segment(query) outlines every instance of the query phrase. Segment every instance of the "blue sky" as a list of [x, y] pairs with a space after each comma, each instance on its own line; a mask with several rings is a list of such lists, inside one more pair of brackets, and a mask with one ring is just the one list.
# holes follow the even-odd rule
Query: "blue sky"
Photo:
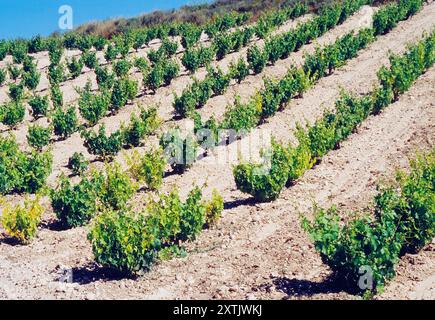
[[163, 10], [175, 8], [188, 4], [195, 4], [207, 2], [207, 0], [103, 0], [0, 0], [0, 39], [11, 39], [19, 37], [29, 38], [37, 34], [48, 35], [55, 31], [59, 30], [58, 22], [61, 15], [58, 12], [61, 5], [69, 5], [73, 10], [73, 25], [77, 26], [86, 22], [96, 20], [101, 20], [118, 17], [131, 17], [156, 10]]

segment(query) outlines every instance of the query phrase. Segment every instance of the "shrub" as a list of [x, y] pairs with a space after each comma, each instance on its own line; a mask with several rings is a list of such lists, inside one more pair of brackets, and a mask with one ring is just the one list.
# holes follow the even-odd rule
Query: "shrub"
[[161, 64], [157, 64], [152, 68], [150, 72], [146, 73], [144, 76], [144, 81], [145, 87], [151, 90], [155, 93], [157, 89], [161, 87], [163, 85], [164, 79], [164, 69], [162, 65]]
[[0, 106], [0, 122], [12, 128], [14, 128], [23, 121], [25, 114], [25, 106], [20, 102], [13, 102], [13, 101]]
[[27, 42], [23, 40], [15, 40], [17, 41], [12, 41], [10, 47], [10, 52], [12, 56], [13, 60], [13, 63], [17, 64], [21, 64], [27, 55], [28, 49]]
[[134, 66], [138, 69], [143, 73], [146, 73], [149, 69], [150, 67], [148, 62], [145, 58], [141, 57], [136, 57], [134, 60]]
[[133, 100], [137, 96], [138, 92], [138, 85], [137, 81], [130, 79], [119, 79], [115, 81], [111, 97], [111, 103], [109, 109], [114, 113], [118, 111], [127, 104], [129, 100]]
[[52, 170], [52, 166], [53, 158], [51, 152], [45, 152], [43, 153], [39, 152], [33, 151], [30, 153], [26, 154], [25, 158], [23, 158], [21, 162], [18, 163], [16, 167], [18, 170], [20, 178], [20, 182], [15, 188], [16, 192], [21, 192], [34, 193], [41, 189], [42, 187], [46, 185], [46, 180]]
[[140, 116], [139, 117], [134, 114], [131, 117], [130, 123], [128, 127], [122, 129], [122, 131], [125, 143], [130, 146], [139, 146], [142, 140], [145, 136], [153, 133], [159, 127], [160, 121], [157, 115], [157, 109], [153, 108], [145, 109], [141, 108]]
[[202, 193], [200, 187], [196, 187], [190, 191], [187, 199], [183, 206], [180, 217], [180, 233], [176, 238], [183, 241], [190, 240], [194, 240], [203, 228], [206, 222], [206, 210], [205, 206], [202, 202]]
[[99, 94], [92, 94], [91, 89], [91, 84], [89, 81], [85, 86], [84, 91], [79, 91], [80, 97], [78, 102], [79, 108], [80, 113], [84, 119], [88, 121], [88, 124], [92, 126], [96, 124], [103, 116], [105, 116], [109, 108], [110, 102], [110, 97], [108, 93], [104, 91]]
[[9, 64], [7, 68], [8, 68], [8, 72], [11, 80], [16, 81], [22, 74], [23, 70], [19, 67], [12, 64]]
[[163, 75], [164, 83], [166, 86], [170, 84], [173, 79], [177, 77], [180, 71], [180, 67], [178, 63], [176, 61], [172, 60], [168, 61], [164, 64], [164, 73]]
[[8, 204], [3, 208], [3, 212], [1, 218], [1, 223], [6, 231], [6, 234], [14, 238], [22, 243], [28, 243], [36, 235], [38, 224], [40, 223], [41, 217], [44, 211], [43, 207], [39, 204], [39, 199], [32, 200], [26, 199], [24, 202], [24, 206], [19, 205], [12, 206]]
[[102, 51], [108, 43], [107, 39], [103, 37], [99, 36], [96, 36], [93, 42], [93, 45], [97, 51]]
[[47, 48], [47, 41], [40, 36], [39, 35], [32, 37], [32, 38], [28, 43], [28, 53], [37, 53], [43, 51], [45, 51]]
[[17, 84], [11, 83], [9, 86], [9, 90], [8, 94], [10, 98], [13, 102], [20, 102], [24, 97], [24, 93], [25, 95], [23, 84]]
[[57, 85], [52, 85], [50, 89], [50, 95], [53, 106], [55, 109], [59, 109], [62, 108], [63, 104], [63, 93], [59, 85], [55, 84]]
[[10, 45], [8, 41], [4, 40], [0, 40], [0, 61], [3, 61], [7, 55], [9, 51], [10, 47]]
[[237, 62], [237, 63], [232, 62], [230, 65], [230, 72], [231, 78], [236, 79], [239, 84], [249, 75], [249, 68], [244, 59], [240, 58]]
[[181, 43], [183, 47], [187, 49], [192, 47], [194, 44], [198, 42], [202, 33], [202, 29], [197, 26], [192, 24], [186, 24], [181, 32]]
[[39, 84], [40, 80], [40, 73], [35, 70], [32, 70], [24, 74], [23, 78], [23, 82], [26, 87], [30, 90], [35, 90]]
[[71, 227], [78, 227], [87, 223], [97, 212], [97, 198], [102, 180], [100, 175], [95, 174], [90, 177], [83, 177], [79, 183], [75, 185], [72, 185], [69, 179], [65, 177], [60, 178], [60, 184], [54, 189], [50, 193], [52, 207], [57, 217], [64, 226]]
[[106, 49], [104, 56], [105, 59], [109, 62], [114, 61], [118, 56], [120, 52], [119, 51], [117, 46], [109, 44]]
[[261, 92], [262, 103], [262, 111], [261, 118], [265, 118], [273, 116], [278, 110], [279, 107], [282, 100], [282, 96], [280, 84], [266, 78], [264, 81], [264, 88]]
[[107, 137], [106, 133], [105, 124], [102, 124], [99, 129], [98, 134], [92, 130], [86, 131], [82, 131], [81, 135], [84, 140], [84, 144], [90, 154], [93, 154], [103, 159], [111, 158], [117, 154], [121, 150], [123, 143], [123, 136], [120, 130], [116, 131]]
[[166, 164], [166, 160], [163, 155], [163, 151], [159, 147], [159, 149], [149, 151], [142, 155], [140, 155], [136, 150], [133, 154], [127, 161], [129, 168], [128, 170], [131, 176], [137, 181], [145, 186], [149, 190], [158, 190], [161, 186], [163, 182], [163, 178], [165, 170]]
[[68, 69], [72, 79], [74, 79], [81, 75], [83, 68], [84, 64], [82, 59], [78, 59], [75, 57], [73, 57], [67, 64]]
[[208, 73], [207, 77], [210, 82], [212, 91], [213, 91], [214, 95], [220, 95], [224, 94], [228, 87], [230, 83], [230, 75], [228, 74], [224, 74], [222, 70], [218, 67], [215, 69], [211, 67], [207, 69]]
[[49, 72], [48, 76], [50, 84], [53, 86], [59, 84], [64, 81], [66, 80], [66, 78], [63, 64], [60, 64], [56, 66], [52, 65], [49, 66]]
[[248, 51], [247, 59], [249, 66], [249, 70], [253, 70], [254, 74], [256, 74], [261, 73], [266, 65], [267, 60], [267, 56], [265, 52], [263, 50], [259, 49], [257, 45], [254, 46], [249, 48]]
[[47, 152], [43, 153], [39, 152], [34, 152], [28, 153], [20, 151], [14, 137], [10, 136], [8, 137], [0, 138], [0, 194], [6, 194], [12, 192], [28, 192], [32, 193], [38, 191], [44, 184], [47, 177], [51, 173], [52, 159], [52, 155]]
[[52, 121], [53, 125], [54, 133], [59, 136], [63, 139], [67, 138], [77, 131], [78, 127], [78, 120], [76, 110], [74, 106], [69, 106], [65, 111], [60, 108], [56, 109], [55, 113], [53, 115]]
[[0, 69], [0, 86], [1, 86], [5, 83], [7, 74], [5, 70], [4, 69]]
[[77, 42], [77, 49], [78, 49], [83, 52], [85, 52], [91, 49], [94, 43], [94, 39], [92, 35], [80, 35]]
[[385, 212], [379, 220], [374, 220], [367, 218], [354, 219], [344, 227], [340, 227], [340, 218], [335, 207], [328, 210], [316, 209], [315, 220], [311, 223], [304, 218], [303, 227], [312, 237], [316, 250], [320, 252], [323, 261], [328, 264], [337, 277], [344, 280], [349, 287], [356, 291], [361, 291], [357, 285], [362, 272], [368, 271], [362, 268], [370, 267], [373, 284], [373, 290], [380, 288], [386, 281], [394, 276], [394, 266], [397, 262], [403, 241], [403, 234], [397, 233], [396, 216], [394, 212]]
[[216, 189], [213, 189], [212, 195], [212, 199], [210, 201], [206, 202], [205, 207], [206, 216], [205, 223], [206, 227], [210, 227], [215, 224], [220, 219], [222, 211], [223, 211], [224, 207], [224, 201], [222, 197], [218, 192]]
[[49, 144], [52, 130], [48, 126], [47, 128], [37, 125], [31, 125], [33, 126], [29, 126], [28, 130], [27, 139], [29, 145], [37, 149], [38, 150], [42, 150], [42, 148]]
[[160, 140], [160, 144], [164, 150], [164, 154], [174, 171], [178, 173], [182, 173], [192, 166], [196, 160], [197, 156], [197, 150], [198, 146], [195, 138], [189, 135], [185, 137], [183, 137], [179, 129], [173, 129], [163, 134]]
[[121, 60], [120, 60], [114, 64], [114, 70], [115, 74], [119, 77], [123, 77], [127, 76], [132, 66], [132, 64], [127, 60], [123, 59]]
[[118, 210], [124, 208], [133, 195], [137, 190], [137, 185], [130, 178], [126, 172], [124, 172], [119, 164], [115, 162], [111, 164], [106, 164], [104, 172], [104, 179], [100, 187], [98, 197], [104, 207], [113, 209]]
[[49, 47], [49, 55], [50, 65], [54, 67], [59, 65], [64, 51], [63, 47], [62, 47], [55, 43], [52, 43]]
[[399, 213], [400, 225], [400, 230], [405, 234], [405, 242], [402, 251], [414, 253], [419, 251], [431, 242], [435, 235], [434, 199], [435, 193], [434, 183], [435, 179], [435, 150], [433, 149], [425, 154], [418, 154], [416, 158], [411, 161], [411, 169], [409, 174], [399, 173], [397, 180], [400, 186], [401, 192], [401, 201], [395, 202], [391, 201], [387, 202], [383, 201], [388, 190], [381, 193], [375, 198], [375, 202], [378, 208], [383, 209], [378, 211], [378, 215], [387, 208], [391, 208]]
[[238, 164], [233, 170], [234, 177], [236, 182], [237, 188], [243, 192], [251, 194], [257, 201], [271, 201], [276, 199], [287, 182], [288, 178], [289, 167], [291, 163], [291, 156], [287, 148], [273, 142], [270, 150], [264, 151], [262, 155], [265, 160], [265, 163], [259, 164]]
[[87, 161], [82, 153], [75, 152], [69, 159], [68, 163], [68, 167], [72, 172], [75, 175], [80, 175], [84, 173], [87, 169], [89, 165], [89, 161]]
[[175, 93], [173, 106], [177, 114], [183, 117], [186, 117], [192, 114], [195, 109], [204, 106], [212, 94], [212, 82], [208, 76], [202, 81], [194, 80], [193, 84], [185, 89], [179, 98]]
[[109, 71], [110, 70], [106, 67], [101, 67], [97, 66], [95, 70], [97, 82], [101, 91], [113, 89], [112, 88], [115, 81], [115, 75]]
[[233, 40], [230, 34], [224, 33], [221, 34], [216, 36], [216, 37], [213, 42], [214, 48], [215, 46], [216, 56], [217, 60], [221, 60], [232, 50], [233, 46]]
[[155, 256], [153, 248], [153, 234], [146, 234], [146, 218], [142, 213], [125, 209], [121, 211], [106, 210], [95, 219], [88, 234], [88, 239], [92, 245], [92, 249], [96, 262], [102, 265], [116, 270], [122, 273], [131, 274], [150, 267], [153, 261]]
[[255, 126], [259, 123], [260, 119], [262, 105], [261, 104], [261, 98], [258, 94], [255, 99], [251, 100], [249, 103], [241, 104], [240, 97], [236, 96], [233, 106], [227, 106], [223, 119], [221, 126], [224, 129], [232, 129], [238, 131], [247, 130]]
[[90, 69], [94, 69], [99, 65], [98, 60], [96, 54], [96, 52], [86, 51], [82, 54], [81, 58], [85, 66], [89, 68]]

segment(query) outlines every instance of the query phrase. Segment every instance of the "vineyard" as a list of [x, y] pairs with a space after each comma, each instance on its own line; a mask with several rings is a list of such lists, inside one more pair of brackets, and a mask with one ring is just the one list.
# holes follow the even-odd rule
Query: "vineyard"
[[69, 32], [61, 35], [0, 41], [0, 299], [284, 299], [434, 299], [435, 173], [434, 125], [435, 89], [435, 2], [419, 0], [398, 0], [379, 3], [367, 0], [342, 0], [313, 7], [300, 1], [263, 12], [237, 11], [214, 16], [205, 23], [174, 22], [144, 27], [131, 27], [107, 37], [90, 33]]

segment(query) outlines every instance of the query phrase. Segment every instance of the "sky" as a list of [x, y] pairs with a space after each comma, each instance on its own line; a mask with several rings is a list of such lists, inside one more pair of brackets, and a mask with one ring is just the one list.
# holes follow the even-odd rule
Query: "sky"
[[78, 26], [89, 21], [102, 20], [119, 17], [133, 17], [145, 13], [157, 10], [164, 10], [176, 8], [185, 5], [197, 4], [207, 2], [207, 0], [118, 0], [0, 0], [0, 39], [29, 38], [38, 34], [45, 36], [49, 35], [55, 31], [59, 31], [59, 20], [63, 15], [59, 13], [59, 8], [64, 5], [70, 6], [72, 10], [72, 19], [74, 27]]

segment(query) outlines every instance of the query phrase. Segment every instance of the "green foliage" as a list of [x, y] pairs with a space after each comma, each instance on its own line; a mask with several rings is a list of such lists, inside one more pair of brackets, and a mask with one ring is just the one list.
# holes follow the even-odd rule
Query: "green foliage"
[[[6, 234], [16, 239], [22, 243], [29, 243], [31, 239], [35, 237], [38, 225], [40, 222], [44, 209], [40, 204], [38, 198], [34, 200], [25, 199], [24, 206], [19, 204], [14, 206], [8, 204], [2, 209], [1, 224], [6, 231]], [[4, 201], [0, 201], [0, 204], [4, 205]]]
[[84, 153], [75, 152], [69, 159], [68, 163], [68, 167], [72, 172], [75, 175], [82, 175], [87, 169], [89, 165], [89, 161], [86, 160], [84, 155], [82, 154]]
[[127, 161], [129, 167], [128, 171], [133, 178], [141, 184], [143, 184], [149, 190], [158, 190], [161, 186], [163, 182], [163, 178], [165, 170], [166, 164], [166, 160], [164, 157], [163, 150], [159, 149], [149, 151], [142, 155], [140, 155], [136, 150], [133, 154]]
[[101, 118], [105, 116], [109, 108], [110, 102], [110, 97], [108, 93], [104, 91], [98, 94], [93, 94], [91, 91], [91, 84], [88, 80], [88, 82], [83, 90], [79, 91], [80, 97], [78, 102], [79, 108], [80, 113], [85, 120], [87, 120], [89, 125], [92, 126], [96, 124]]
[[[389, 187], [381, 189], [374, 199], [374, 218], [361, 217], [355, 218], [342, 227], [340, 223], [340, 218], [335, 207], [328, 210], [316, 209], [313, 223], [303, 218], [303, 227], [311, 236], [317, 249], [321, 255], [323, 261], [328, 264], [338, 278], [342, 280], [357, 292], [361, 293], [364, 289], [375, 292], [382, 288], [386, 281], [395, 276], [394, 268], [402, 254], [409, 252], [417, 252], [432, 241], [435, 232], [434, 203], [434, 185], [435, 159], [433, 150], [425, 155], [419, 155], [411, 164], [410, 174], [400, 173], [397, 180], [398, 188]], [[373, 280], [373, 288], [364, 288], [358, 287], [362, 267], [370, 267]], [[370, 216], [370, 213], [364, 212], [361, 216]]]
[[95, 219], [88, 234], [88, 239], [91, 243], [96, 262], [106, 267], [109, 267], [125, 274], [131, 274], [150, 267], [153, 261], [155, 256], [153, 248], [153, 236], [145, 234], [146, 230], [146, 218], [142, 213], [131, 210], [125, 209], [121, 211], [106, 210]]
[[266, 65], [267, 59], [267, 55], [265, 51], [260, 49], [257, 45], [253, 45], [255, 46], [249, 48], [248, 51], [247, 59], [249, 66], [249, 70], [253, 70], [254, 74], [256, 74], [261, 73]]
[[177, 114], [183, 117], [187, 117], [193, 113], [195, 109], [204, 106], [212, 94], [212, 82], [211, 77], [207, 76], [203, 81], [199, 81], [195, 78], [193, 83], [185, 89], [179, 98], [175, 93], [173, 106]]
[[115, 74], [119, 77], [123, 77], [127, 76], [132, 66], [131, 62], [125, 59], [121, 59], [114, 64], [114, 70]]
[[23, 84], [16, 84], [12, 83], [10, 84], [9, 85], [9, 90], [8, 94], [11, 100], [16, 103], [21, 101], [24, 97], [25, 91], [24, 93], [24, 88]]
[[0, 106], [0, 122], [10, 127], [10, 128], [14, 128], [23, 121], [25, 114], [25, 106], [20, 102], [16, 102], [12, 101]]
[[70, 137], [73, 133], [77, 131], [78, 127], [78, 120], [76, 110], [74, 106], [71, 106], [64, 110], [61, 108], [57, 108], [54, 113], [52, 117], [52, 121], [54, 133], [59, 136], [63, 139]]
[[50, 141], [52, 130], [50, 127], [44, 127], [34, 124], [36, 125], [29, 126], [28, 130], [27, 139], [29, 145], [37, 149], [38, 150], [42, 150], [43, 148], [44, 147], [48, 145]]
[[137, 190], [137, 185], [132, 181], [127, 173], [123, 171], [119, 163], [114, 162], [114, 163], [105, 165], [104, 176], [99, 190], [98, 197], [102, 204], [106, 208], [110, 208], [115, 210], [119, 210], [125, 207], [128, 201], [133, 195]]
[[337, 277], [346, 281], [347, 285], [357, 292], [365, 289], [358, 287], [360, 276], [365, 273], [363, 268], [371, 267], [371, 274], [373, 282], [373, 290], [380, 288], [386, 281], [394, 276], [394, 266], [398, 260], [403, 241], [403, 235], [397, 232], [396, 216], [394, 212], [384, 212], [379, 219], [359, 218], [353, 220], [343, 227], [340, 226], [340, 218], [335, 207], [328, 210], [317, 210], [315, 219], [313, 223], [303, 219], [303, 227], [312, 237], [315, 247], [319, 252], [324, 262], [328, 264]]
[[49, 66], [49, 71], [48, 75], [49, 81], [52, 86], [59, 84], [64, 81], [66, 80], [66, 78], [64, 70], [64, 65], [62, 64], [60, 64], [56, 66], [52, 65]]
[[9, 50], [10, 50], [10, 54], [12, 55], [14, 65], [15, 64], [21, 64], [24, 60], [27, 55], [28, 49], [27, 42], [23, 40], [17, 40], [11, 42]]
[[230, 72], [231, 78], [236, 79], [239, 84], [249, 75], [249, 67], [243, 58], [240, 58], [237, 62], [237, 63], [232, 62], [230, 65]]
[[112, 88], [115, 81], [115, 77], [114, 73], [111, 73], [107, 67], [102, 67], [98, 66], [95, 70], [97, 82], [101, 91], [113, 89]]
[[0, 69], [0, 86], [1, 86], [5, 83], [7, 75], [6, 71], [4, 69]]
[[109, 44], [106, 49], [104, 56], [105, 59], [109, 62], [114, 61], [118, 56], [120, 52], [119, 51], [117, 46]]
[[30, 90], [35, 90], [39, 84], [40, 80], [40, 73], [35, 69], [33, 69], [23, 74], [23, 84]]
[[424, 38], [419, 42], [411, 46], [410, 47], [406, 54], [400, 56], [394, 55], [390, 55], [390, 68], [383, 67], [379, 70], [378, 75], [384, 94], [392, 91], [395, 102], [397, 100], [399, 95], [408, 90], [417, 78], [419, 76], [428, 68], [433, 64], [435, 60], [434, 55], [435, 49], [435, 32], [433, 32]]
[[105, 126], [103, 123], [99, 128], [98, 133], [92, 130], [82, 131], [81, 136], [84, 140], [84, 145], [87, 149], [89, 153], [97, 156], [104, 160], [104, 159], [111, 158], [117, 154], [121, 150], [123, 143], [123, 135], [121, 130], [116, 131], [108, 136], [107, 137]]
[[19, 67], [15, 65], [11, 64], [9, 64], [7, 68], [8, 70], [9, 75], [12, 80], [15, 81], [22, 75], [23, 70]]
[[145, 58], [141, 57], [138, 57], [134, 59], [134, 66], [138, 69], [143, 73], [146, 73], [149, 69], [150, 67], [148, 62]]
[[14, 137], [11, 136], [7, 137], [0, 137], [0, 194], [7, 194], [13, 192], [28, 192], [33, 193], [39, 190], [45, 183], [46, 179], [51, 172], [52, 164], [52, 155], [48, 152], [31, 152], [29, 153], [20, 151]]
[[94, 174], [93, 176], [87, 177], [83, 177], [78, 184], [72, 185], [70, 180], [64, 176], [60, 180], [60, 184], [50, 192], [51, 203], [53, 210], [57, 217], [64, 226], [71, 227], [78, 227], [87, 223], [97, 212], [97, 199], [99, 190], [102, 183], [102, 175]]
[[181, 43], [184, 48], [188, 49], [198, 42], [202, 33], [202, 29], [195, 25], [191, 24], [186, 24], [182, 26], [184, 27], [181, 31]]
[[195, 161], [197, 157], [198, 147], [196, 139], [190, 135], [183, 136], [179, 129], [172, 129], [163, 134], [160, 140], [160, 144], [164, 150], [165, 157], [166, 157], [173, 170], [178, 173], [182, 173], [192, 166]]
[[50, 89], [50, 95], [53, 105], [54, 109], [58, 109], [62, 108], [63, 104], [63, 93], [58, 84], [54, 84], [56, 85], [52, 85]]
[[279, 107], [282, 100], [280, 83], [271, 80], [266, 78], [264, 81], [264, 88], [261, 92], [261, 98], [262, 110], [261, 117], [264, 118], [271, 117], [277, 112]]
[[213, 189], [212, 195], [212, 199], [205, 204], [206, 218], [206, 223], [205, 223], [207, 227], [210, 227], [216, 224], [219, 219], [224, 208], [224, 202], [223, 198], [218, 192], [216, 189]]
[[67, 67], [72, 78], [73, 79], [74, 79], [81, 75], [83, 68], [84, 64], [82, 59], [77, 59], [76, 57], [72, 57], [72, 59], [67, 63]]
[[231, 78], [229, 74], [224, 74], [222, 70], [218, 67], [216, 69], [211, 67], [207, 69], [208, 73], [207, 77], [209, 82], [210, 82], [212, 91], [214, 95], [222, 95], [227, 89], [230, 83]]
[[236, 96], [233, 106], [227, 106], [221, 126], [224, 129], [232, 129], [238, 131], [247, 130], [254, 127], [259, 123], [261, 114], [261, 98], [257, 94], [254, 99], [247, 103], [241, 104], [240, 97]]
[[165, 256], [168, 251], [179, 251], [179, 242], [185, 240], [193, 240], [199, 233], [205, 224], [206, 212], [200, 189], [196, 187], [190, 192], [186, 201], [182, 202], [176, 190], [167, 195], [161, 194], [158, 201], [151, 201], [147, 203], [144, 212], [138, 212], [132, 209], [123, 209], [119, 211], [106, 210], [96, 218], [88, 235], [97, 262], [103, 265], [127, 274], [133, 274], [143, 269], [149, 269], [156, 258]]
[[122, 129], [122, 133], [125, 144], [135, 147], [139, 146], [141, 144], [141, 140], [147, 135], [152, 134], [157, 128], [160, 122], [157, 116], [157, 108], [151, 108], [148, 110], [142, 109], [139, 117], [134, 114], [132, 114], [129, 126]]
[[49, 47], [49, 54], [50, 66], [58, 66], [60, 63], [64, 51], [63, 47], [62, 47], [55, 43], [52, 43]]
[[83, 51], [81, 58], [85, 66], [89, 68], [90, 69], [94, 69], [99, 65], [97, 57], [95, 51], [85, 51], [84, 53]]
[[237, 165], [233, 170], [234, 177], [236, 182], [237, 188], [243, 192], [251, 194], [257, 201], [271, 201], [277, 198], [288, 179], [289, 167], [291, 163], [291, 156], [287, 147], [282, 146], [278, 143], [272, 142], [272, 149], [263, 152], [264, 163], [258, 164], [253, 164], [245, 163]]
[[187, 49], [183, 55], [181, 62], [186, 69], [192, 73], [197, 72], [198, 68], [203, 67], [209, 64], [212, 60], [215, 54], [214, 53], [213, 48], [201, 46]]
[[[405, 234], [405, 240], [402, 252], [409, 252], [414, 253], [419, 251], [431, 242], [435, 234], [435, 218], [434, 214], [435, 210], [435, 190], [434, 186], [435, 176], [435, 149], [432, 149], [430, 152], [419, 154], [411, 161], [411, 169], [409, 174], [398, 172], [397, 181], [400, 187], [401, 192], [399, 200], [394, 195], [394, 189], [386, 189], [379, 193], [375, 200], [376, 207], [378, 208], [377, 215], [381, 215], [385, 210], [393, 210], [399, 214], [400, 224], [399, 230]], [[390, 197], [394, 200], [389, 200]]]
[[111, 103], [109, 107], [113, 114], [118, 111], [128, 103], [128, 101], [133, 99], [137, 96], [138, 90], [138, 84], [136, 80], [125, 78], [121, 79], [115, 80], [111, 97]]
[[396, 26], [398, 21], [405, 19], [414, 14], [420, 9], [424, 2], [420, 0], [401, 0], [396, 3], [392, 3], [385, 6], [375, 13], [373, 20], [373, 25], [376, 35], [384, 34], [388, 32]]
[[28, 52], [31, 53], [36, 53], [47, 50], [48, 47], [47, 40], [38, 35], [36, 36], [34, 36], [28, 43], [29, 49], [28, 47]]

